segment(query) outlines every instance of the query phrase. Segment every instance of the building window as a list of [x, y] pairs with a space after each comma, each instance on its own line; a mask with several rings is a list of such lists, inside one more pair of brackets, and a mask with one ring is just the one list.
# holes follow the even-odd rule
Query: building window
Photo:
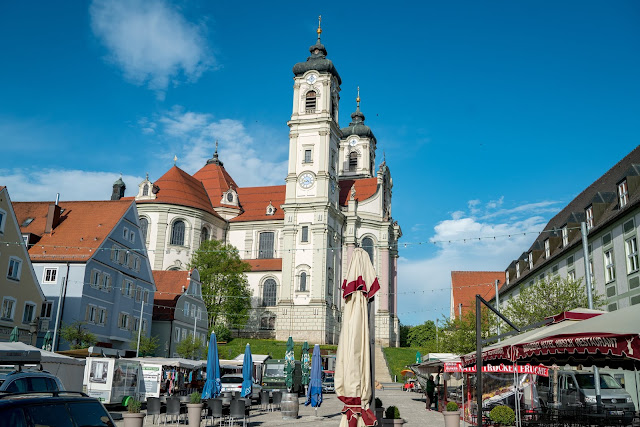
[[589, 206], [586, 210], [586, 221], [587, 229], [589, 230], [593, 228], [594, 226], [593, 206]]
[[43, 278], [43, 283], [49, 284], [58, 282], [57, 281], [57, 274], [58, 268], [46, 268], [44, 269]]
[[36, 305], [33, 303], [26, 302], [25, 305], [23, 315], [22, 323], [27, 324], [31, 323], [33, 320], [35, 315]]
[[43, 319], [50, 319], [52, 314], [53, 302], [51, 301], [44, 301], [42, 304], [40, 317]]
[[93, 269], [95, 270], [92, 270], [90, 278], [90, 285], [93, 287], [99, 287], [100, 283], [100, 271]]
[[312, 155], [312, 150], [310, 149], [305, 149], [304, 152], [304, 163], [311, 163], [312, 161], [311, 157]]
[[567, 274], [567, 278], [573, 281], [575, 281], [576, 277], [575, 272], [575, 270], [569, 270]]
[[100, 325], [105, 325], [106, 321], [107, 313], [105, 308], [101, 308], [98, 310], [98, 314], [97, 323]]
[[590, 259], [589, 260], [588, 268], [590, 277], [591, 277], [592, 283], [593, 285], [594, 272], [593, 265], [593, 261], [594, 260]]
[[134, 257], [134, 267], [135, 271], [140, 271], [140, 261], [139, 257]]
[[317, 99], [315, 91], [310, 91], [306, 93], [305, 102], [305, 111], [308, 113], [314, 113], [316, 109], [316, 99]]
[[142, 320], [142, 332], [145, 333], [147, 329], [147, 322], [146, 320]]
[[308, 291], [307, 290], [307, 274], [306, 272], [302, 272], [300, 275], [299, 284], [299, 291], [304, 292]]
[[139, 327], [139, 323], [140, 319], [138, 317], [134, 317], [133, 326], [133, 331], [136, 332], [138, 331]]
[[358, 161], [358, 157], [356, 152], [351, 152], [349, 156], [349, 172], [355, 172], [357, 171]]
[[271, 330], [275, 329], [275, 322], [276, 316], [272, 313], [265, 313], [261, 318], [260, 325], [260, 329], [267, 330]]
[[179, 220], [174, 222], [172, 229], [170, 244], [175, 245], [179, 245], [184, 246], [185, 232], [185, 223], [181, 220]]
[[263, 287], [263, 291], [262, 306], [276, 306], [276, 283], [274, 279], [267, 279], [264, 283]]
[[259, 249], [258, 258], [263, 259], [267, 259], [274, 258], [274, 232], [264, 232], [259, 234]]
[[573, 256], [569, 256], [568, 258], [567, 256], [567, 267], [572, 267], [574, 264], [574, 258]]
[[135, 243], [135, 233], [134, 231], [130, 231], [129, 236], [129, 238], [130, 242]]
[[129, 315], [126, 313], [121, 312], [119, 316], [119, 318], [118, 325], [120, 329], [129, 329], [130, 325]]
[[532, 270], [533, 270], [533, 254], [531, 251], [528, 255], [528, 259], [529, 269]]
[[148, 196], [149, 194], [149, 185], [147, 184], [146, 183], [143, 187], [142, 196]]
[[7, 214], [4, 210], [0, 209], [0, 234], [3, 234], [4, 232], [5, 225], [7, 216]]
[[10, 297], [4, 297], [3, 299], [1, 316], [0, 317], [4, 320], [13, 320], [15, 308], [16, 301], [14, 298]]
[[180, 340], [180, 328], [176, 328], [175, 330], [174, 337], [175, 342], [179, 342]]
[[635, 236], [631, 238], [626, 240], [625, 243], [625, 248], [627, 260], [627, 273], [630, 274], [634, 272], [638, 271], [639, 265], [639, 260], [637, 246], [637, 241]]
[[95, 323], [96, 321], [97, 307], [93, 305], [88, 305], [86, 311], [85, 320], [91, 323]]
[[123, 264], [129, 268], [130, 258], [131, 255], [129, 250], [126, 250], [124, 256], [124, 260]]
[[367, 253], [368, 254], [371, 261], [374, 266], [374, 244], [372, 239], [368, 237], [366, 237], [362, 239], [361, 246]]
[[186, 329], [182, 329], [181, 340], [185, 340], [187, 337], [188, 330]]
[[123, 282], [122, 290], [122, 294], [128, 297], [132, 297], [133, 295], [133, 284], [131, 281], [124, 279]]
[[307, 226], [303, 226], [302, 229], [301, 238], [301, 242], [305, 242], [305, 243], [309, 241], [308, 236], [309, 227]]
[[630, 232], [634, 230], [635, 226], [634, 221], [635, 220], [631, 219], [630, 220], [624, 223], [623, 226], [623, 231], [625, 234]]
[[550, 243], [549, 239], [544, 240], [544, 244], [545, 258], [549, 259], [551, 254], [550, 247]]
[[628, 190], [627, 181], [625, 180], [619, 184], [618, 187], [618, 192], [620, 208], [623, 208], [627, 204], [629, 200], [628, 195]]
[[563, 247], [567, 246], [569, 243], [568, 229], [565, 225], [562, 229], [562, 243]]
[[199, 320], [202, 320], [202, 311], [201, 307], [198, 307], [197, 310], [197, 314], [196, 318]]
[[149, 296], [149, 292], [148, 290], [144, 290], [143, 295], [143, 299], [144, 303], [148, 303], [149, 301], [148, 302]]
[[20, 277], [22, 261], [20, 258], [14, 257], [10, 257], [8, 266], [7, 277], [9, 279], [19, 281]]
[[130, 239], [129, 238], [129, 229], [126, 227], [124, 227], [123, 232], [123, 238], [126, 240]]
[[149, 223], [148, 219], [140, 216], [139, 220], [140, 224], [140, 228], [143, 239], [146, 243], [147, 239], [147, 234]]
[[191, 308], [191, 315], [190, 317], [195, 319], [196, 317], [196, 307], [194, 303]]
[[111, 290], [111, 279], [110, 275], [105, 273], [102, 277], [102, 290], [106, 292], [110, 292]]
[[140, 302], [141, 301], [142, 293], [142, 289], [141, 287], [137, 287], [135, 293], [135, 300], [136, 302]]
[[328, 293], [331, 297], [333, 295], [334, 281], [334, 275], [333, 268], [329, 267], [328, 270]]
[[187, 301], [185, 301], [183, 314], [184, 314], [185, 317], [189, 317], [190, 309], [190, 303]]
[[611, 233], [606, 233], [602, 238], [602, 245], [605, 246], [609, 245], [612, 241], [612, 237]]
[[209, 240], [209, 230], [205, 227], [203, 227], [201, 232], [201, 236], [200, 243], [201, 244], [206, 241]]
[[611, 282], [615, 280], [615, 267], [614, 263], [613, 250], [611, 249], [604, 252], [605, 279], [605, 283]]
[[507, 285], [510, 283], [510, 275], [508, 271], [506, 271], [505, 274], [505, 281]]
[[553, 266], [551, 272], [552, 275], [557, 275], [558, 271], [559, 268], [557, 264]]
[[516, 278], [519, 278], [520, 276], [520, 263], [518, 263], [520, 262], [516, 263]]

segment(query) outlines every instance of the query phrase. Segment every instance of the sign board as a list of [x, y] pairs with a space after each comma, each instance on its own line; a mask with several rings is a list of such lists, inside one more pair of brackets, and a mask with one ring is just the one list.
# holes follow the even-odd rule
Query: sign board
[[[542, 365], [532, 365], [528, 364], [520, 365], [507, 365], [503, 364], [495, 365], [487, 364], [482, 366], [482, 372], [487, 373], [512, 373], [516, 372], [520, 374], [530, 374], [548, 377], [549, 375], [549, 368]], [[476, 366], [463, 367], [461, 362], [445, 362], [444, 369], [444, 373], [453, 373], [457, 372], [472, 373], [476, 373]]]

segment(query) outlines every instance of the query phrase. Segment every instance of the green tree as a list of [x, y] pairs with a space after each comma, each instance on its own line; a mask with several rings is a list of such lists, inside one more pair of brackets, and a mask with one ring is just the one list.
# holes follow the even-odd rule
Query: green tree
[[194, 338], [192, 334], [188, 334], [186, 338], [181, 340], [178, 344], [176, 348], [176, 352], [182, 357], [188, 359], [192, 359], [197, 360], [203, 358], [204, 352], [204, 344], [202, 340], [198, 337]]
[[[509, 300], [502, 312], [511, 322], [520, 327], [542, 321], [547, 317], [580, 307], [588, 307], [586, 288], [581, 279], [576, 280], [556, 275], [537, 281], [532, 285], [521, 290], [517, 296]], [[605, 299], [602, 295], [593, 290], [593, 307], [597, 309], [603, 307]], [[509, 327], [502, 322], [502, 331]]]
[[133, 350], [138, 349], [138, 356], [142, 357], [147, 356], [154, 356], [155, 352], [159, 345], [159, 340], [157, 336], [152, 336], [148, 337], [143, 334], [140, 335], [140, 342], [139, 349], [138, 348], [138, 334], [132, 334], [132, 339], [130, 342], [130, 348]]
[[[444, 318], [439, 340], [440, 340], [439, 347], [441, 352], [447, 352], [459, 354], [466, 354], [476, 350], [476, 323], [475, 306], [474, 309], [464, 313], [461, 319], [459, 318], [454, 319]], [[486, 307], [481, 310], [481, 321], [482, 329], [481, 334], [482, 338], [488, 338], [490, 328], [488, 310]]]
[[95, 344], [97, 340], [94, 334], [88, 332], [84, 326], [84, 322], [76, 321], [69, 325], [65, 326], [61, 328], [60, 335], [63, 339], [69, 343], [71, 349], [87, 348]]
[[408, 340], [408, 336], [410, 329], [411, 331], [411, 326], [407, 325], [400, 324], [400, 347], [408, 347], [409, 345]]
[[410, 328], [407, 335], [407, 343], [412, 347], [425, 347], [429, 345], [434, 344], [435, 349], [436, 333], [436, 327], [435, 323], [431, 320], [427, 320], [424, 324], [416, 326]]
[[208, 312], [209, 330], [221, 323], [231, 328], [243, 328], [249, 318], [248, 313], [251, 307], [251, 293], [245, 273], [251, 270], [250, 265], [240, 259], [237, 249], [231, 245], [215, 240], [203, 241], [200, 247], [194, 254], [190, 266], [199, 270], [202, 286], [202, 294]]

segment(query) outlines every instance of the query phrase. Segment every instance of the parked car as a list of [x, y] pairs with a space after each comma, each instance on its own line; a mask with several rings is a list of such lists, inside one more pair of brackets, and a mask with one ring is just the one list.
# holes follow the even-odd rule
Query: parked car
[[333, 393], [335, 392], [335, 388], [334, 377], [332, 376], [327, 376], [322, 382], [322, 389], [323, 393]]
[[[286, 382], [285, 365], [285, 359], [269, 359], [264, 362], [263, 367], [262, 385], [264, 390], [274, 391], [279, 390], [283, 392], [287, 390]], [[304, 388], [302, 385], [302, 376], [301, 361], [295, 361], [293, 376], [293, 381], [292, 392], [297, 393], [304, 393]]]
[[0, 427], [56, 426], [77, 426], [114, 427], [115, 423], [103, 405], [96, 399], [79, 392], [70, 392], [62, 391], [43, 394], [43, 392], [33, 393], [14, 393], [0, 394]]
[[31, 392], [64, 391], [65, 389], [62, 383], [58, 377], [45, 371], [22, 371], [15, 371], [5, 374], [0, 374], [0, 392], [16, 393]]
[[[221, 376], [221, 392], [242, 392], [242, 386], [243, 378], [242, 374], [229, 374]], [[260, 401], [260, 391], [262, 390], [262, 386], [254, 381], [253, 380], [252, 389], [252, 395], [250, 399]]]

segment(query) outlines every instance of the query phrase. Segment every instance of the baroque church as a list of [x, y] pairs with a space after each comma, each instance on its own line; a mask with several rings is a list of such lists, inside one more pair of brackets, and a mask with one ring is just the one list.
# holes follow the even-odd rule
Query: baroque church
[[[377, 142], [361, 111], [359, 93], [349, 127], [339, 127], [340, 76], [320, 39], [322, 29], [318, 27], [317, 43], [310, 47], [310, 57], [294, 66], [293, 109], [289, 122], [289, 151], [288, 172], [283, 185], [258, 187], [239, 187], [226, 170], [216, 148], [215, 154], [192, 176], [175, 165], [155, 181], [146, 178], [140, 185], [135, 199], [153, 270], [186, 270], [193, 253], [205, 239], [217, 239], [234, 245], [252, 270], [247, 275], [253, 298], [250, 320], [241, 334], [283, 340], [291, 336], [297, 341], [337, 344], [340, 332], [342, 304], [341, 285], [353, 250], [360, 246], [368, 252], [378, 276], [381, 288], [375, 298], [375, 337], [377, 343], [385, 346], [399, 346], [399, 321], [397, 315], [397, 278], [398, 240], [403, 233], [391, 214], [392, 177], [384, 160], [376, 170], [375, 154]], [[112, 200], [124, 196], [124, 183], [119, 179], [114, 185]]]

